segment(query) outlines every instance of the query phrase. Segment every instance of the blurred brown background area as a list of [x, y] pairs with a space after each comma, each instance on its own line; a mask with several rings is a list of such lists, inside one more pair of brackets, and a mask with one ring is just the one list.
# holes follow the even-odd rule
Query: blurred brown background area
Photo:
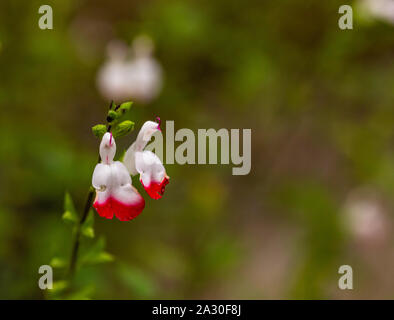
[[[147, 34], [154, 43], [153, 57], [160, 63], [163, 73], [162, 87], [158, 96], [148, 102], [135, 102], [130, 116], [136, 124], [136, 133], [117, 142], [119, 152], [129, 146], [143, 122], [159, 115], [163, 121], [175, 120], [175, 129], [189, 128], [196, 132], [198, 128], [252, 128], [252, 169], [248, 176], [232, 176], [231, 165], [165, 165], [171, 181], [162, 200], [156, 201], [146, 198], [147, 206], [141, 217], [127, 223], [95, 217], [95, 235], [105, 237], [108, 251], [115, 257], [115, 262], [82, 269], [77, 279], [86, 290], [82, 297], [109, 299], [189, 298], [252, 299], [392, 298], [394, 291], [394, 250], [392, 238], [394, 174], [394, 64], [394, 17], [390, 19], [390, 1], [374, 0], [384, 5], [381, 11], [363, 1], [351, 1], [354, 15], [354, 30], [341, 31], [338, 27], [340, 1], [285, 0], [281, 1], [181, 1], [177, 0], [133, 1], [120, 0], [46, 1], [53, 8], [53, 30], [40, 30], [38, 25], [40, 1], [3, 0], [0, 4], [0, 137], [0, 298], [46, 298], [38, 286], [38, 268], [60, 252], [69, 253], [72, 239], [70, 231], [62, 220], [64, 191], [69, 190], [78, 210], [82, 210], [97, 156], [99, 141], [91, 132], [91, 126], [104, 121], [109, 101], [101, 96], [97, 86], [98, 71], [107, 62], [107, 44], [116, 39], [130, 45], [139, 34]], [[338, 289], [338, 267], [345, 264], [353, 267], [354, 290], [344, 291]], [[136, 179], [134, 185], [143, 192]]]

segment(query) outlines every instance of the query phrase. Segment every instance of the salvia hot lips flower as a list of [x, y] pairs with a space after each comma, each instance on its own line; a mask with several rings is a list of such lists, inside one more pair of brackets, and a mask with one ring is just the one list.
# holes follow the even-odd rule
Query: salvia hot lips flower
[[143, 210], [145, 206], [145, 201], [135, 188], [132, 185], [131, 175], [139, 174], [141, 183], [151, 198], [156, 199], [160, 199], [165, 191], [165, 187], [169, 182], [169, 178], [162, 163], [157, 155], [150, 151], [144, 149], [154, 133], [160, 130], [160, 120], [158, 117], [159, 123], [151, 121], [145, 122], [140, 131], [135, 142], [130, 146], [125, 155], [124, 159], [124, 163], [113, 160], [116, 152], [116, 144], [111, 132], [104, 133], [100, 146], [100, 155], [101, 163], [97, 164], [93, 173], [92, 184], [96, 191], [96, 197], [93, 206], [100, 216], [110, 219], [115, 215], [120, 221], [128, 221], [138, 216]]
[[100, 146], [100, 153], [101, 163], [97, 164], [94, 171], [92, 179], [92, 184], [95, 189], [97, 194], [93, 205], [100, 216], [110, 219], [115, 215], [120, 221], [128, 221], [138, 216], [143, 210], [145, 206], [145, 201], [132, 184], [131, 178], [124, 164], [119, 161], [113, 161], [116, 151], [116, 145], [112, 133], [106, 132], [103, 137]]
[[164, 167], [158, 156], [152, 152], [144, 149], [154, 133], [160, 130], [160, 118], [157, 118], [159, 123], [151, 121], [145, 122], [140, 131], [135, 142], [130, 146], [125, 155], [124, 159], [124, 163], [131, 175], [140, 174], [140, 180], [144, 188], [151, 198], [156, 199], [160, 199], [165, 191], [165, 187], [169, 182], [169, 178], [167, 175]]

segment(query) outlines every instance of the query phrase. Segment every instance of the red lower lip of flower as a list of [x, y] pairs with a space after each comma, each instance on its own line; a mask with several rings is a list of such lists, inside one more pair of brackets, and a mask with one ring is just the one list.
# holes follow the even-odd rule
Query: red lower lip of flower
[[133, 219], [137, 217], [143, 210], [145, 206], [145, 202], [143, 198], [138, 203], [134, 204], [126, 204], [110, 196], [105, 202], [101, 203], [100, 204], [97, 200], [93, 205], [99, 215], [108, 219], [112, 219], [114, 215], [121, 221], [128, 221]]
[[158, 182], [153, 181], [147, 186], [144, 185], [142, 181], [143, 180], [140, 180], [146, 191], [150, 197], [156, 200], [161, 198], [165, 191], [165, 188], [168, 183], [169, 185], [169, 177], [167, 176], [166, 175], [160, 183]]

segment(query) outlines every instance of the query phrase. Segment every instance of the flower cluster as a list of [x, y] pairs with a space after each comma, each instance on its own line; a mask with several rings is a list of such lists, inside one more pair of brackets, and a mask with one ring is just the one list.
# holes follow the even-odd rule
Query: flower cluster
[[115, 215], [120, 221], [128, 221], [138, 216], [143, 210], [145, 206], [145, 200], [132, 185], [132, 181], [130, 175], [140, 174], [140, 181], [150, 197], [154, 199], [160, 199], [165, 191], [165, 187], [169, 182], [169, 178], [166, 173], [165, 169], [159, 158], [152, 152], [144, 149], [154, 133], [160, 129], [160, 122], [146, 121], [142, 127], [135, 142], [130, 146], [125, 155], [123, 162], [113, 160], [116, 152], [116, 145], [112, 133], [108, 132], [104, 134], [100, 146], [100, 155], [101, 163], [97, 164], [94, 171], [92, 179], [92, 184], [96, 191], [96, 198], [93, 205], [100, 216], [110, 219]]

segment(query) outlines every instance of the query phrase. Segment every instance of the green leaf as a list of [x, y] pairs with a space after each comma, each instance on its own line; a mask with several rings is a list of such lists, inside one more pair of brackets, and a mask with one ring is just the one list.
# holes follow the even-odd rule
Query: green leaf
[[89, 238], [94, 238], [94, 229], [91, 227], [85, 227], [87, 228], [83, 228], [82, 233], [85, 236]]
[[117, 125], [115, 127], [112, 132], [113, 132], [113, 136], [116, 138], [124, 136], [130, 132], [134, 129], [134, 122], [133, 122], [129, 120], [125, 120]]
[[67, 192], [65, 193], [64, 208], [65, 211], [62, 217], [63, 220], [67, 222], [76, 223], [78, 220], [78, 216], [75, 209], [72, 199], [69, 193]]
[[133, 103], [132, 101], [127, 101], [129, 102], [125, 102], [120, 105], [119, 110], [123, 113], [125, 113], [129, 111]]
[[104, 250], [105, 246], [105, 239], [102, 237], [96, 241], [90, 248], [87, 248], [81, 258], [81, 265], [89, 265], [103, 263], [110, 262], [114, 260], [114, 257], [110, 254]]
[[77, 221], [77, 217], [75, 217], [75, 216], [72, 212], [68, 211], [65, 211], [62, 217], [63, 220], [67, 222], [70, 222], [75, 223]]
[[92, 210], [90, 210], [87, 218], [81, 227], [81, 233], [86, 237], [90, 238], [94, 238], [94, 231], [93, 227], [94, 219], [94, 215]]
[[110, 253], [103, 251], [93, 257], [95, 258], [91, 260], [91, 263], [96, 264], [110, 262], [114, 261], [114, 257]]
[[103, 263], [112, 262], [114, 259], [114, 257], [109, 253], [105, 251], [96, 252], [94, 251], [95, 252], [90, 252], [85, 255], [81, 260], [81, 264], [84, 265], [93, 265]]
[[63, 268], [67, 266], [67, 263], [66, 259], [58, 257], [54, 257], [50, 262], [50, 265], [54, 268]]
[[68, 282], [64, 280], [59, 280], [61, 281], [57, 281], [53, 282], [53, 286], [51, 290], [50, 289], [50, 293], [54, 295], [57, 294], [58, 294], [63, 291], [67, 288], [69, 284]]
[[101, 137], [106, 133], [107, 129], [105, 125], [103, 124], [98, 124], [92, 127], [92, 131], [95, 136], [99, 138], [103, 138]]

